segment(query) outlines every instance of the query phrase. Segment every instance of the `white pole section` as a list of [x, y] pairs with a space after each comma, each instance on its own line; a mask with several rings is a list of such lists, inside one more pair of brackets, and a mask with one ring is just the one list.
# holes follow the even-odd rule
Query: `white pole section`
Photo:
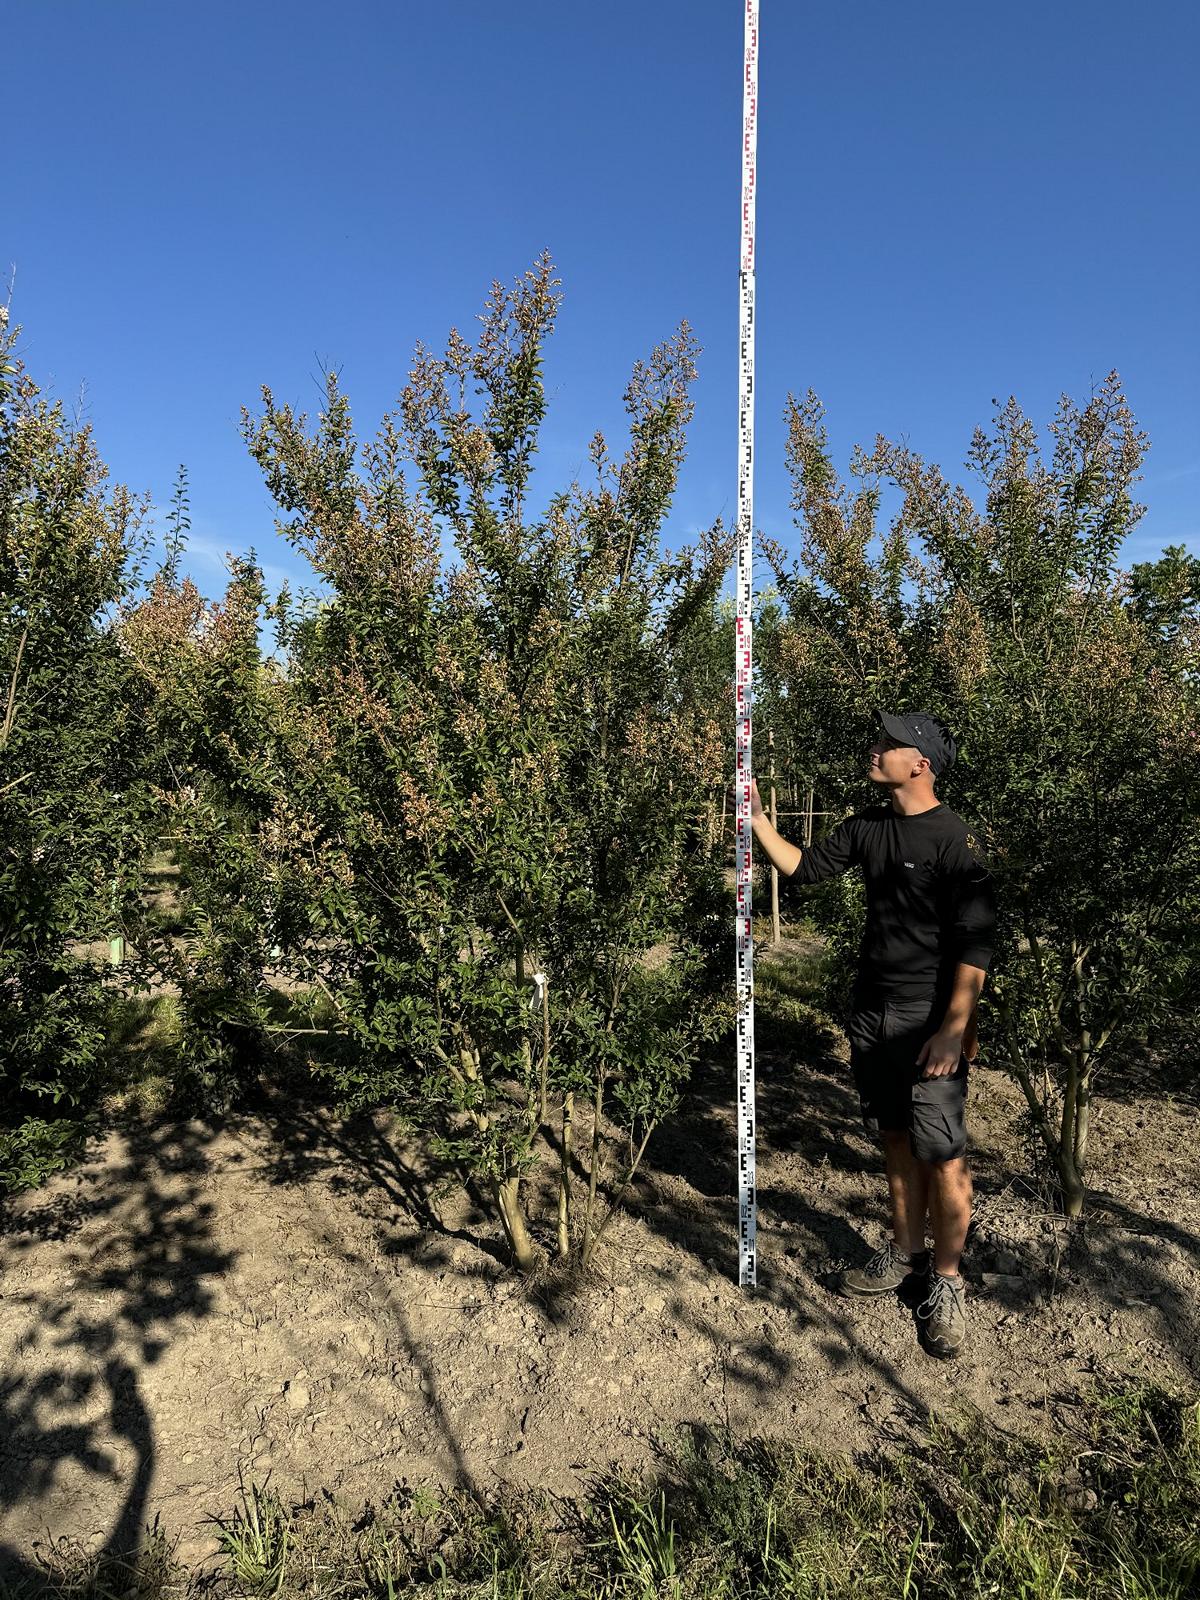
[[751, 809], [752, 751], [753, 448], [754, 422], [754, 272], [759, 0], [745, 0], [739, 340], [739, 420], [737, 538], [735, 693], [736, 734], [736, 971], [737, 993], [736, 1056], [738, 1181], [739, 1185], [739, 1285], [750, 1288], [756, 1285], [756, 1180]]

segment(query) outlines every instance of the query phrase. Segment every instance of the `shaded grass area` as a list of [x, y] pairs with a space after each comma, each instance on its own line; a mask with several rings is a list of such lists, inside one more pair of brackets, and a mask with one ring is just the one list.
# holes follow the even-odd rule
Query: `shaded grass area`
[[769, 919], [756, 923], [756, 940], [762, 940], [755, 960], [755, 1043], [763, 1048], [821, 1055], [828, 1052], [841, 1032], [830, 1011], [830, 994], [837, 991], [839, 975], [834, 954], [810, 922], [784, 923], [780, 948], [769, 947]]
[[194, 1035], [187, 1040], [184, 1005], [174, 994], [111, 994], [104, 1015], [106, 1046], [85, 1098], [35, 1101], [3, 1108], [12, 1121], [8, 1127], [0, 1119], [0, 1196], [40, 1187], [53, 1174], [71, 1168], [86, 1156], [90, 1141], [112, 1127], [138, 1121], [153, 1126], [175, 1117], [211, 1116], [234, 1099], [253, 1104], [263, 1075], [290, 1087], [303, 1086], [320, 1099], [320, 1091], [296, 1034], [333, 1020], [331, 1012], [319, 990], [284, 993], [268, 989], [261, 997], [264, 1034], [249, 1028], [243, 1034], [252, 1063], [226, 1073], [217, 1094]]
[[215, 1572], [189, 1573], [175, 1562], [167, 1538], [156, 1533], [140, 1551], [92, 1563], [64, 1546], [2, 1584], [3, 1599], [174, 1595], [393, 1597], [400, 1595], [489, 1600], [652, 1600], [792, 1600], [851, 1597], [1025, 1597], [1040, 1600], [1186, 1600], [1200, 1581], [1200, 1409], [1194, 1399], [1129, 1382], [1104, 1384], [1084, 1399], [1056, 1403], [1053, 1443], [1039, 1448], [975, 1419], [935, 1422], [909, 1455], [855, 1464], [768, 1441], [735, 1442], [706, 1431], [692, 1432], [665, 1454], [657, 1473], [638, 1482], [598, 1481], [586, 1503], [525, 1494], [486, 1500], [417, 1487], [351, 1514], [325, 1495], [294, 1505], [267, 1486], [245, 1485], [239, 1506], [218, 1527], [222, 1558]]
[[178, 1002], [171, 996], [144, 997], [113, 995], [106, 1006], [105, 1023], [107, 1046], [87, 1103], [72, 1103], [68, 1098], [43, 1102], [44, 1110], [14, 1105], [6, 1108], [14, 1123], [0, 1127], [0, 1195], [39, 1187], [49, 1176], [72, 1166], [84, 1157], [89, 1140], [129, 1114], [156, 1118], [172, 1108], [177, 1080], [177, 1055], [181, 1029]]
[[182, 1031], [180, 1002], [172, 995], [150, 996], [134, 995], [113, 997], [109, 1028], [109, 1075], [103, 1109], [110, 1117], [130, 1113], [151, 1117], [170, 1109], [176, 1072], [176, 1059]]

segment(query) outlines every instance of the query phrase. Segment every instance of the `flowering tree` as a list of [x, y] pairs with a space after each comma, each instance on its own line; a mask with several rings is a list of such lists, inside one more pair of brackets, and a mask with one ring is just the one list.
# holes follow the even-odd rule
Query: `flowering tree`
[[[659, 542], [683, 453], [695, 348], [685, 328], [635, 370], [626, 395], [630, 442], [619, 460], [595, 437], [590, 486], [570, 485], [531, 515], [531, 474], [543, 409], [542, 354], [559, 302], [546, 259], [509, 289], [493, 288], [474, 346], [453, 331], [443, 356], [420, 351], [398, 409], [369, 444], [357, 446], [347, 402], [333, 376], [315, 429], [264, 390], [262, 414], [245, 419], [246, 438], [284, 515], [280, 529], [308, 559], [328, 594], [318, 606], [275, 608], [286, 668], [272, 685], [271, 730], [255, 755], [272, 804], [257, 834], [260, 868], [277, 905], [274, 934], [291, 977], [320, 996], [334, 1027], [324, 1061], [348, 1104], [395, 1104], [431, 1153], [455, 1158], [491, 1198], [517, 1264], [526, 1269], [537, 1255], [526, 1203], [535, 1169], [554, 1161], [557, 1249], [589, 1255], [603, 1229], [605, 1189], [620, 1193], [720, 1017], [724, 917], [712, 805], [720, 793], [723, 705], [692, 662], [729, 556], [719, 533], [669, 556]], [[612, 1185], [604, 1183], [608, 1125], [620, 1130], [626, 1151]], [[575, 1157], [583, 1158], [583, 1191], [572, 1193]], [[557, 1153], [541, 1135], [558, 1123]]]
[[[775, 550], [791, 618], [776, 654], [792, 703], [803, 706], [815, 748], [847, 753], [825, 758], [853, 799], [852, 770], [878, 705], [921, 704], [940, 712], [960, 737], [960, 760], [939, 791], [978, 827], [997, 877], [1001, 914], [1000, 944], [981, 1010], [995, 1060], [1013, 1072], [1052, 1160], [1068, 1214], [1081, 1211], [1089, 1150], [1090, 1108], [1098, 1085], [1147, 1031], [1177, 1018], [1195, 962], [1200, 856], [1200, 780], [1196, 740], [1200, 717], [1196, 614], [1179, 561], [1122, 572], [1119, 548], [1142, 512], [1130, 494], [1146, 447], [1114, 373], [1081, 408], [1064, 397], [1051, 429], [1052, 453], [1043, 460], [1034, 428], [1013, 401], [998, 409], [993, 428], [974, 435], [968, 462], [983, 486], [980, 505], [907, 448], [880, 440], [853, 462], [854, 491], [839, 483], [830, 465], [819, 403], [811, 396], [790, 406], [790, 457], [804, 542], [800, 564], [786, 574]], [[900, 511], [876, 547], [881, 481], [900, 491]]]

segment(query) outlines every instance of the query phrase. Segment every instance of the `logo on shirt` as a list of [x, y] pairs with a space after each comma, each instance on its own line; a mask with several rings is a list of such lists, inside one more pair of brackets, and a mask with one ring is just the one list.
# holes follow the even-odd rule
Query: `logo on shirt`
[[910, 861], [905, 861], [903, 864], [905, 867], [911, 869], [915, 867], [915, 863]]

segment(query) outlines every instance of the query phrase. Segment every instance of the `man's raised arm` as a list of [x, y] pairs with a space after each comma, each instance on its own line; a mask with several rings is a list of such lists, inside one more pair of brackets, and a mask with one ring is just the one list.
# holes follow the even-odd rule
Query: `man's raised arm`
[[791, 877], [799, 865], [802, 853], [800, 849], [783, 838], [772, 824], [762, 804], [756, 782], [752, 780], [751, 789], [751, 805], [752, 827], [756, 840], [766, 853], [772, 864], [782, 876]]

